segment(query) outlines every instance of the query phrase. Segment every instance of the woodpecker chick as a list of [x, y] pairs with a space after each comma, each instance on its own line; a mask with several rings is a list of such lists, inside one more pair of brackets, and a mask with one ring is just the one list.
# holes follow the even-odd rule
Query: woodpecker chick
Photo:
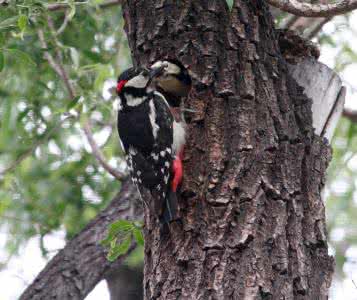
[[117, 91], [120, 101], [120, 105], [118, 115], [118, 129], [119, 135], [133, 181], [137, 186], [141, 195], [144, 187], [150, 191], [153, 199], [153, 203], [146, 203], [150, 210], [154, 212], [162, 223], [167, 223], [175, 219], [176, 209], [176, 196], [171, 189], [171, 171], [173, 163], [173, 118], [167, 102], [163, 96], [155, 91], [151, 87], [151, 81], [163, 71], [163, 67], [158, 67], [150, 69], [150, 71], [143, 68], [131, 68], [122, 73], [118, 78], [117, 87]]
[[173, 179], [172, 182], [172, 189], [176, 192], [182, 181], [183, 173], [183, 166], [182, 164], [184, 147], [186, 138], [186, 128], [187, 128], [182, 109], [183, 103], [183, 98], [188, 96], [192, 82], [187, 70], [179, 61], [172, 59], [161, 60], [154, 63], [151, 67], [151, 69], [159, 68], [163, 68], [163, 70], [153, 81], [157, 90], [162, 93], [169, 104], [171, 113], [174, 119], [173, 128], [173, 143], [172, 148], [175, 159], [172, 166]]
[[187, 96], [190, 91], [192, 82], [187, 70], [179, 61], [172, 59], [166, 60], [161, 60], [154, 63], [150, 68], [153, 69], [164, 67], [163, 71], [160, 75], [155, 78], [154, 82], [158, 91], [164, 94], [168, 102], [171, 107], [180, 107], [182, 98]]

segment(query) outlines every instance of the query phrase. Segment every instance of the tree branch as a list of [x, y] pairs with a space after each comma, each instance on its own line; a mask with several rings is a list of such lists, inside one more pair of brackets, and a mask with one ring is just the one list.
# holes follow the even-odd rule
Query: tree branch
[[332, 18], [333, 17], [327, 17], [323, 19], [322, 19], [315, 24], [315, 28], [312, 29], [311, 32], [308, 33], [306, 37], [307, 39], [311, 39], [315, 37], [321, 30], [325, 24], [329, 22]]
[[113, 176], [120, 181], [121, 180], [127, 177], [127, 174], [123, 172], [119, 172], [119, 171], [111, 167], [106, 161], [103, 155], [95, 141], [92, 134], [90, 123], [88, 122], [89, 121], [85, 122], [83, 126], [83, 130], [91, 147], [92, 151], [93, 154], [98, 161], [104, 169], [110, 173]]
[[[66, 3], [55, 3], [51, 4], [47, 4], [46, 6], [49, 11], [54, 11], [68, 9], [70, 6]], [[108, 1], [103, 3], [98, 6], [101, 8], [109, 8], [113, 6], [120, 5], [122, 1], [120, 0], [108, 0]], [[77, 2], [76, 5], [80, 5], [87, 4], [87, 2]]]
[[97, 217], [92, 221], [74, 238], [51, 260], [28, 288], [24, 292], [20, 298], [22, 300], [61, 299], [82, 300], [95, 286], [98, 282], [106, 276], [107, 272], [118, 267], [135, 247], [134, 243], [127, 253], [119, 257], [115, 263], [110, 263], [106, 258], [106, 250], [100, 245], [100, 241], [104, 239], [106, 234], [108, 225], [119, 219], [126, 219], [137, 220], [142, 219], [142, 206], [136, 189], [128, 179], [123, 184], [120, 192], [112, 201], [107, 208], [97, 215]]
[[357, 8], [357, 0], [340, 0], [339, 2], [331, 4], [312, 4], [304, 2], [300, 2], [296, 0], [266, 0], [269, 4], [278, 8], [282, 10], [293, 14], [298, 16], [311, 17], [331, 17], [336, 15], [343, 14], [347, 13]]
[[[88, 120], [83, 125], [83, 130], [85, 134], [94, 156], [102, 167], [107, 171], [113, 176], [120, 181], [126, 177], [126, 174], [118, 171], [111, 167], [106, 161], [100, 149], [96, 143], [92, 134], [91, 128]], [[66, 87], [71, 100], [75, 97], [76, 93], [74, 88], [69, 79], [69, 77], [61, 62], [61, 54], [59, 50], [55, 50], [57, 51], [57, 60], [47, 51], [45, 51], [45, 57], [50, 65], [62, 80]], [[43, 30], [39, 28], [38, 35], [42, 48], [47, 49], [47, 44], [45, 40]], [[56, 33], [52, 19], [48, 16], [48, 24], [53, 34], [57, 44], [58, 44]]]
[[9, 172], [16, 168], [19, 164], [29, 156], [30, 156], [35, 149], [50, 138], [50, 136], [60, 128], [63, 123], [69, 119], [74, 117], [75, 116], [71, 115], [67, 117], [62, 119], [57, 125], [52, 128], [48, 130], [48, 132], [44, 134], [42, 138], [39, 140], [23, 153], [19, 155], [20, 156], [8, 166], [4, 169], [0, 171], [0, 176], [4, 175]]
[[[49, 63], [52, 68], [58, 75], [63, 81], [67, 89], [71, 99], [73, 99], [75, 96], [74, 88], [73, 87], [69, 80], [69, 78], [67, 74], [62, 65], [57, 61], [54, 58], [48, 51], [45, 51], [44, 56], [45, 58]], [[42, 48], [47, 49], [48, 47], [44, 37], [44, 33], [42, 29], [38, 29], [37, 33], [38, 33], [39, 40]]]

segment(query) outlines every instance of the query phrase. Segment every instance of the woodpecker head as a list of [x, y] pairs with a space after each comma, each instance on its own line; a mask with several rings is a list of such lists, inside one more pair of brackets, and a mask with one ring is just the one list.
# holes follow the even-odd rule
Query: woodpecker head
[[191, 79], [186, 68], [179, 61], [172, 59], [166, 60], [161, 60], [154, 63], [150, 68], [155, 69], [163, 67], [163, 70], [160, 75], [155, 78], [155, 83], [156, 87], [167, 95], [167, 100], [170, 101], [170, 96], [179, 97], [186, 97], [191, 89]]
[[141, 104], [146, 100], [148, 95], [152, 90], [151, 86], [150, 86], [152, 79], [161, 74], [165, 66], [159, 66], [161, 67], [156, 67], [149, 70], [141, 67], [135, 68], [130, 68], [123, 72], [118, 78], [116, 90], [122, 102], [122, 106], [136, 106]]

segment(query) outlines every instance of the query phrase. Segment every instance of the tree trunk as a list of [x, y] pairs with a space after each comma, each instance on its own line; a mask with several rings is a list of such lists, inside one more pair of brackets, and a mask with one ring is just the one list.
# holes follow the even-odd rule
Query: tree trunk
[[105, 277], [108, 285], [110, 296], [110, 300], [139, 300], [143, 299], [143, 291], [142, 287], [143, 277], [143, 270], [142, 265], [135, 267], [129, 267], [125, 265], [122, 265], [116, 268], [111, 268], [111, 271], [107, 273]]
[[188, 142], [185, 152], [184, 179], [180, 202], [181, 224], [173, 224], [169, 235], [162, 237], [152, 215], [145, 214], [145, 254], [144, 287], [145, 299], [327, 299], [333, 269], [333, 259], [328, 255], [327, 248], [324, 206], [320, 196], [326, 168], [330, 157], [330, 149], [324, 139], [314, 134], [312, 123], [311, 102], [289, 74], [287, 64], [282, 55], [268, 7], [263, 0], [236, 0], [231, 13], [224, 0], [173, 1], [135, 0], [125, 2], [123, 9], [129, 42], [136, 64], [146, 65], [162, 57], [176, 57], [187, 66], [195, 84], [186, 105], [198, 111], [190, 119]]

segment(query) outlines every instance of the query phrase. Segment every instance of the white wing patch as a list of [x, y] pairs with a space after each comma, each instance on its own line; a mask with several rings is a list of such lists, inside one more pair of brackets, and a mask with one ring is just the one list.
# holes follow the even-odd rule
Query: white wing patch
[[119, 139], [119, 140], [122, 150], [125, 151], [124, 146], [120, 138]]
[[130, 146], [129, 149], [129, 154], [132, 155], [136, 155], [137, 153], [137, 151], [134, 147]]
[[153, 151], [151, 154], [151, 155], [155, 161], [158, 161], [159, 157], [159, 155], [154, 153]]
[[157, 137], [157, 133], [159, 129], [159, 127], [156, 122], [156, 112], [153, 100], [150, 100], [149, 104], [150, 110], [149, 114], [150, 122], [152, 127], [154, 139], [158, 138]]

